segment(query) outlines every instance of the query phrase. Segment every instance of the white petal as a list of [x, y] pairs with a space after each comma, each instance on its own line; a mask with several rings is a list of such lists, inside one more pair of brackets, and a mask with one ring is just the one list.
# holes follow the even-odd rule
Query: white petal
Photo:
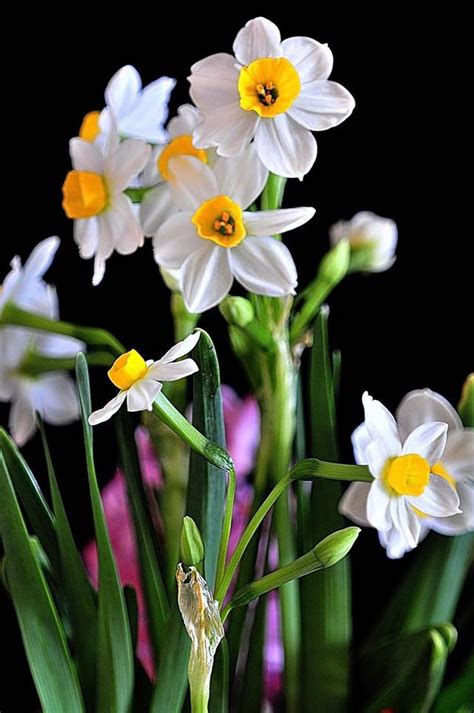
[[355, 460], [357, 464], [366, 464], [367, 462], [365, 454], [365, 450], [371, 441], [372, 440], [366, 427], [365, 423], [361, 423], [354, 431], [351, 437]]
[[114, 248], [114, 219], [112, 215], [112, 220], [107, 219], [107, 213], [102, 213], [98, 218], [99, 227], [98, 232], [98, 243], [94, 263], [94, 273], [92, 282], [94, 286], [97, 286], [103, 278], [105, 271], [105, 263], [112, 253]]
[[291, 253], [283, 243], [268, 236], [258, 238], [248, 237], [239, 245], [230, 251], [230, 262], [233, 275], [248, 291], [270, 296], [282, 296], [294, 293], [297, 282], [297, 272]]
[[202, 118], [201, 112], [197, 108], [190, 104], [183, 104], [178, 109], [178, 115], [174, 117], [169, 121], [167, 129], [171, 138], [184, 135], [192, 135], [195, 128], [200, 122]]
[[126, 65], [116, 72], [111, 79], [108, 84], [105, 91], [105, 100], [107, 105], [113, 110], [114, 114], [118, 117], [125, 115], [133, 106], [142, 85], [140, 76], [136, 69], [130, 65]]
[[176, 84], [175, 80], [168, 77], [162, 77], [148, 85], [144, 88], [131, 108], [119, 119], [119, 128], [120, 134], [138, 138], [150, 143], [157, 144], [167, 141], [168, 135], [163, 126], [168, 116], [168, 104], [171, 92]]
[[134, 139], [128, 139], [121, 142], [117, 150], [110, 156], [106, 162], [106, 166], [107, 178], [114, 191], [121, 191], [125, 190], [142, 170], [150, 157], [151, 149], [145, 142]]
[[401, 453], [401, 446], [396, 423], [394, 418], [381, 402], [372, 398], [366, 391], [362, 398], [365, 416], [365, 424], [368, 430], [369, 434], [373, 439], [380, 438], [386, 443], [385, 448], [388, 454], [395, 457]]
[[310, 132], [302, 127], [286, 114], [281, 114], [272, 119], [263, 119], [258, 125], [255, 137], [255, 141], [259, 157], [267, 168], [274, 173], [281, 176], [291, 178], [302, 178], [311, 168], [316, 160], [317, 148], [316, 141]]
[[86, 346], [84, 343], [77, 339], [63, 335], [43, 333], [35, 342], [35, 347], [42, 356], [47, 356], [59, 358], [62, 357], [75, 357], [79, 351], [86, 351]]
[[417, 546], [419, 537], [421, 532], [421, 524], [420, 519], [415, 513], [413, 509], [407, 501], [402, 497], [393, 497], [390, 501], [390, 516], [394, 526], [398, 531], [407, 545], [407, 549], [412, 549]]
[[201, 313], [219, 304], [228, 293], [232, 285], [233, 279], [229, 264], [228, 249], [217, 246], [205, 245], [187, 258], [183, 264], [180, 275], [181, 283], [181, 289], [186, 307], [190, 313]]
[[431, 464], [436, 463], [442, 456], [446, 445], [447, 435], [447, 424], [436, 422], [434, 423], [427, 423], [417, 427], [408, 437], [403, 445], [402, 454], [417, 454], [423, 457]]
[[354, 98], [343, 86], [335, 82], [324, 80], [304, 84], [299, 95], [288, 111], [289, 115], [297, 122], [307, 129], [318, 131], [329, 129], [343, 122], [353, 111], [355, 104]]
[[32, 437], [36, 430], [36, 423], [34, 407], [31, 400], [29, 388], [26, 386], [21, 388], [19, 393], [11, 408], [9, 418], [9, 428], [13, 438], [17, 445], [21, 447]]
[[200, 370], [199, 368], [194, 360], [190, 359], [185, 359], [176, 363], [161, 363], [159, 362], [152, 366], [150, 368], [147, 374], [147, 378], [155, 379], [161, 382], [175, 381], [193, 374]]
[[272, 22], [263, 17], [258, 17], [247, 22], [244, 28], [239, 31], [233, 45], [233, 50], [239, 62], [244, 65], [247, 65], [259, 58], [274, 57], [280, 57], [282, 53], [280, 32], [277, 26]]
[[162, 384], [156, 381], [149, 380], [146, 378], [137, 382], [131, 386], [127, 393], [127, 407], [128, 411], [133, 412], [139, 411], [152, 410], [154, 400], [161, 390], [162, 388]]
[[171, 194], [167, 183], [163, 183], [158, 186], [145, 195], [140, 206], [140, 221], [145, 235], [150, 236], [154, 235], [158, 229], [176, 210], [171, 198]]
[[298, 36], [285, 39], [282, 43], [283, 55], [293, 64], [299, 75], [302, 84], [316, 80], [322, 80], [326, 79], [330, 76], [333, 65], [333, 55], [327, 44], [322, 44], [313, 39], [307, 37]]
[[160, 360], [153, 365], [162, 364], [166, 364], [174, 361], [184, 356], [193, 350], [199, 340], [201, 333], [199, 330], [191, 334], [168, 350]]
[[429, 524], [431, 528], [438, 533], [450, 536], [463, 534], [474, 530], [474, 488], [468, 485], [458, 484], [457, 489], [460, 501], [460, 508], [462, 512], [448, 517], [436, 518], [430, 519]]
[[406, 496], [406, 499], [415, 507], [427, 515], [438, 517], [443, 517], [452, 515], [460, 512], [459, 506], [460, 502], [457, 491], [444, 478], [430, 473], [429, 482], [423, 493], [418, 496]]
[[370, 523], [367, 518], [367, 502], [371, 484], [367, 483], [352, 483], [345, 492], [338, 506], [339, 512], [352, 521], [364, 527], [371, 527]]
[[113, 203], [109, 211], [104, 214], [104, 220], [108, 222], [110, 231], [113, 236], [115, 250], [120, 254], [125, 255], [134, 253], [138, 248], [143, 246], [144, 240], [144, 235], [139, 220], [132, 203], [129, 197], [124, 194], [119, 194], [113, 197]]
[[400, 559], [407, 552], [411, 549], [402, 534], [396, 527], [392, 527], [390, 530], [384, 531], [379, 531], [379, 539], [382, 545], [386, 548], [387, 556], [391, 559]]
[[309, 221], [315, 215], [315, 209], [311, 207], [301, 207], [297, 208], [293, 208], [262, 211], [253, 211], [244, 212], [243, 216], [246, 229], [249, 235], [258, 236], [265, 236], [279, 234], [295, 229]]
[[394, 452], [394, 445], [393, 443], [382, 438], [371, 439], [365, 449], [365, 457], [370, 471], [374, 478], [383, 478], [385, 468], [389, 459], [398, 454]]
[[94, 412], [90, 415], [88, 420], [90, 425], [96, 425], [109, 419], [117, 412], [125, 400], [127, 395], [127, 391], [120, 391], [118, 395], [109, 402], [101, 409]]
[[191, 68], [191, 74], [188, 78], [190, 85], [190, 94], [192, 99], [201, 111], [205, 113], [216, 108], [226, 106], [234, 102], [239, 103], [238, 83], [239, 71], [233, 56], [225, 53], [217, 53], [195, 63]]
[[182, 210], [195, 211], [203, 202], [219, 194], [216, 178], [211, 168], [196, 158], [182, 155], [171, 158], [168, 163], [168, 170], [170, 177], [168, 184], [174, 205]]
[[176, 213], [169, 218], [165, 223], [161, 224], [153, 239], [153, 246], [155, 261], [161, 266], [168, 268], [181, 268], [182, 264], [189, 256], [203, 247], [203, 239], [199, 237], [194, 226], [191, 221], [192, 213]]
[[474, 429], [465, 429], [462, 431], [448, 431], [448, 436], [445, 450], [443, 454], [443, 463], [446, 467], [449, 473], [458, 480], [464, 480], [470, 482], [474, 487]]
[[413, 430], [420, 425], [431, 422], [443, 422], [448, 424], [448, 429], [454, 431], [462, 429], [462, 423], [460, 418], [455, 410], [445, 398], [439, 394], [428, 389], [422, 389], [409, 392], [403, 399], [398, 408], [396, 414], [401, 438], [405, 440]]
[[[254, 144], [249, 144], [240, 155], [232, 159], [218, 158], [213, 168], [217, 181], [220, 194], [228, 195], [244, 209], [251, 205], [261, 194], [268, 178], [268, 171], [258, 157], [256, 149]], [[267, 231], [265, 235], [271, 234]]]
[[82, 258], [87, 259], [91, 258], [96, 252], [99, 234], [98, 232], [99, 226], [98, 221], [96, 217], [90, 217], [92, 218], [75, 220], [73, 229], [74, 235], [74, 239], [79, 248], [79, 253]]
[[367, 501], [367, 518], [370, 524], [379, 530], [386, 530], [390, 528], [391, 524], [390, 514], [389, 512], [391, 499], [382, 480], [374, 480], [370, 485]]
[[53, 236], [42, 241], [34, 248], [26, 262], [23, 269], [25, 277], [29, 279], [42, 278], [49, 268], [60, 245], [59, 237]]
[[61, 425], [70, 423], [78, 419], [80, 414], [77, 394], [74, 382], [68, 374], [58, 373], [53, 372], [43, 375], [32, 383], [32, 397], [35, 410], [39, 412], [43, 419], [48, 423], [55, 425]]
[[69, 146], [72, 164], [75, 170], [97, 173], [102, 175], [104, 171], [104, 159], [98, 147], [94, 144], [79, 138], [73, 138], [70, 142]]
[[256, 112], [242, 110], [237, 95], [233, 104], [221, 105], [205, 113], [202, 121], [193, 132], [193, 143], [198, 148], [205, 148], [216, 146], [218, 155], [225, 157], [236, 157], [241, 153], [254, 137], [260, 124], [260, 119]]

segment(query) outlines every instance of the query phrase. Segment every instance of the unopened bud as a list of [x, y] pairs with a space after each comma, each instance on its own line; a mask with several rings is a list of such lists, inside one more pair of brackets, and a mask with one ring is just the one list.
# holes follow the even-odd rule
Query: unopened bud
[[361, 530], [359, 527], [348, 527], [331, 534], [322, 540], [313, 550], [315, 556], [320, 560], [324, 567], [329, 567], [334, 565], [345, 557], [351, 549]]
[[219, 307], [221, 313], [228, 323], [234, 325], [244, 328], [254, 320], [255, 316], [255, 311], [251, 302], [245, 298], [241, 297], [226, 297], [221, 303]]
[[333, 286], [337, 285], [346, 275], [349, 268], [351, 253], [350, 245], [348, 239], [343, 239], [334, 246], [323, 258], [319, 266], [318, 278], [323, 280]]
[[185, 516], [183, 519], [180, 541], [180, 557], [185, 564], [189, 566], [190, 565], [198, 566], [204, 559], [204, 547], [200, 532], [194, 520], [189, 516]]
[[458, 411], [465, 426], [470, 428], [474, 428], [474, 373], [470, 373], [466, 379], [462, 389], [461, 396], [458, 406]]
[[389, 269], [395, 261], [395, 255], [398, 239], [398, 232], [396, 224], [393, 220], [381, 217], [369, 211], [361, 211], [348, 221], [340, 221], [330, 228], [330, 239], [332, 245], [336, 245], [342, 240], [348, 240], [351, 248], [350, 271], [379, 272]]

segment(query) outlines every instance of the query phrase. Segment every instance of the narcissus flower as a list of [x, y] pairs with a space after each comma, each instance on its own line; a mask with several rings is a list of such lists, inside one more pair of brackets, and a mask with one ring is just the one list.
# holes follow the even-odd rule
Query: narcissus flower
[[330, 234], [331, 244], [335, 245], [344, 239], [348, 239], [351, 247], [351, 263], [350, 267], [351, 271], [381, 272], [389, 269], [394, 263], [396, 259], [395, 254], [398, 238], [397, 224], [392, 220], [380, 217], [370, 211], [358, 212], [350, 221], [340, 221], [331, 227]]
[[117, 123], [118, 134], [122, 137], [141, 139], [146, 142], [155, 144], [164, 143], [168, 137], [167, 133], [163, 126], [168, 116], [168, 104], [171, 92], [175, 85], [175, 80], [168, 77], [162, 77], [143, 88], [140, 76], [136, 69], [130, 65], [126, 65], [116, 72], [109, 82], [105, 91], [106, 108], [101, 111], [91, 111], [84, 117], [79, 133], [80, 138], [89, 142], [102, 141], [112, 128], [111, 114]]
[[[456, 459], [451, 464], [454, 442], [447, 446], [448, 428], [454, 425], [453, 415], [441, 398], [430, 398], [432, 404], [428, 409], [422, 392], [413, 392], [406, 397], [399, 410], [397, 421], [379, 401], [374, 400], [366, 392], [363, 397], [365, 421], [352, 435], [356, 462], [367, 464], [375, 480], [370, 484], [355, 483], [350, 486], [340, 503], [340, 511], [358, 524], [375, 527], [378, 531], [380, 540], [390, 558], [399, 558], [416, 546], [434, 519], [437, 523], [461, 516], [460, 497], [454, 475]], [[457, 463], [467, 456], [464, 443]]]
[[176, 157], [170, 160], [169, 169], [174, 175], [169, 184], [177, 212], [160, 226], [153, 240], [155, 259], [159, 265], [166, 268], [179, 268], [180, 287], [187, 309], [194, 313], [200, 313], [218, 304], [227, 294], [231, 288], [234, 278], [251, 292], [272, 296], [292, 295], [297, 284], [297, 272], [291, 255], [285, 244], [269, 236], [287, 231], [302, 225], [312, 218], [315, 212], [311, 207], [264, 211], [246, 211], [262, 191], [267, 178], [267, 171], [257, 159], [255, 146], [251, 145], [233, 160], [218, 158], [213, 169], [194, 157]]
[[114, 250], [123, 255], [130, 254], [143, 245], [144, 238], [142, 230], [131, 200], [124, 191], [143, 169], [149, 157], [151, 148], [143, 142], [133, 139], [128, 139], [121, 142], [115, 130], [111, 129], [103, 146], [78, 138], [72, 139], [70, 143], [70, 152], [74, 170], [67, 174], [63, 187], [63, 207], [68, 217], [75, 220], [74, 227], [74, 235], [81, 257], [88, 259], [94, 256], [94, 267], [93, 284], [98, 285], [104, 276], [106, 260], [110, 257]]
[[317, 146], [311, 131], [320, 131], [336, 126], [350, 115], [354, 107], [354, 99], [341, 85], [328, 80], [333, 64], [332, 54], [327, 46], [307, 37], [291, 37], [282, 42], [278, 27], [267, 19], [260, 17], [248, 22], [238, 33], [233, 46], [235, 57], [225, 53], [214, 54], [194, 64], [190, 70], [191, 97], [203, 115], [203, 122], [194, 130], [194, 143], [198, 147], [216, 146], [218, 155], [229, 157], [237, 156], [253, 138], [260, 158], [270, 171], [281, 176], [302, 178], [311, 168], [316, 158]]
[[193, 143], [193, 131], [202, 119], [199, 110], [188, 103], [179, 107], [177, 116], [172, 118], [167, 127], [170, 139], [166, 145], [155, 147], [142, 176], [142, 183], [146, 186], [155, 186], [145, 196], [140, 207], [140, 218], [145, 235], [152, 236], [163, 222], [174, 213], [175, 209], [168, 184], [173, 175], [169, 168], [169, 163], [172, 158], [178, 156], [191, 156], [206, 164], [213, 164], [215, 160], [215, 149], [197, 149]]
[[[9, 428], [16, 443], [21, 446], [29, 440], [36, 430], [36, 411], [48, 424], [59, 425], [70, 423], [79, 417], [79, 407], [73, 380], [66, 372], [54, 371], [32, 375], [25, 370], [25, 359], [34, 360], [35, 355], [52, 358], [72, 357], [85, 348], [83, 343], [73, 338], [41, 332], [21, 327], [6, 326], [0, 329], [0, 401], [12, 402], [9, 420]], [[38, 243], [23, 267], [19, 256], [13, 259], [11, 265], [12, 269], [6, 277], [0, 292], [0, 315], [6, 302], [12, 302], [23, 309], [40, 314], [51, 319], [59, 319], [58, 299], [55, 289], [43, 280], [43, 276], [50, 266], [59, 245], [58, 237], [52, 237]]]
[[109, 377], [113, 384], [120, 389], [119, 394], [104, 407], [90, 415], [89, 424], [95, 425], [111, 418], [126, 400], [128, 412], [148, 410], [152, 410], [153, 402], [161, 390], [163, 381], [174, 381], [190, 375], [199, 370], [193, 359], [187, 359], [177, 362], [175, 361], [190, 352], [195, 346], [201, 334], [196, 332], [174, 346], [158, 361], [149, 360], [145, 361], [139, 353], [133, 349], [119, 357], [108, 372]]

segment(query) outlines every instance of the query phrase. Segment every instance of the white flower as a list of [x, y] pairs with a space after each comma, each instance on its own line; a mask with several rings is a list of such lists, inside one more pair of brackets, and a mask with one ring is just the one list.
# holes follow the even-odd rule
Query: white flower
[[237, 156], [253, 138], [260, 158], [270, 171], [281, 176], [302, 178], [314, 164], [317, 151], [316, 141], [310, 132], [324, 130], [337, 125], [350, 115], [354, 107], [354, 99], [341, 85], [328, 80], [333, 64], [332, 54], [327, 46], [306, 37], [294, 37], [281, 41], [280, 32], [276, 25], [262, 17], [251, 20], [238, 33], [233, 46], [235, 56], [223, 53], [214, 54], [193, 65], [189, 79], [191, 86], [190, 95], [203, 115], [203, 123], [194, 130], [195, 145], [201, 147], [216, 146], [218, 155], [229, 157]]
[[178, 359], [190, 352], [196, 345], [200, 336], [200, 332], [195, 332], [174, 346], [158, 361], [149, 360], [145, 361], [139, 353], [133, 349], [119, 357], [108, 372], [109, 377], [113, 384], [120, 389], [119, 394], [101, 409], [92, 413], [89, 418], [89, 424], [96, 425], [110, 419], [119, 409], [126, 399], [127, 410], [131, 412], [147, 410], [152, 410], [154, 400], [161, 390], [163, 381], [174, 381], [190, 375], [198, 371], [197, 364], [191, 359], [187, 359], [174, 363]]
[[63, 186], [63, 207], [68, 217], [74, 219], [74, 235], [81, 257], [88, 259], [95, 256], [94, 267], [93, 284], [98, 285], [102, 280], [105, 270], [105, 263], [114, 250], [123, 255], [131, 254], [143, 245], [144, 237], [139, 221], [130, 198], [123, 192], [142, 170], [148, 160], [151, 148], [143, 142], [133, 139], [128, 139], [121, 142], [115, 130], [111, 130], [104, 145], [100, 146], [78, 138], [72, 139], [70, 143], [70, 152], [74, 170], [68, 173]]
[[168, 77], [162, 77], [143, 88], [140, 76], [136, 69], [130, 65], [126, 65], [116, 72], [109, 82], [105, 91], [106, 108], [102, 111], [90, 111], [84, 118], [79, 133], [80, 138], [90, 142], [97, 141], [101, 144], [112, 128], [111, 115], [117, 124], [119, 136], [139, 139], [152, 144], [166, 143], [168, 136], [163, 126], [168, 116], [168, 104], [171, 92], [176, 84], [175, 80]]
[[231, 288], [234, 278], [248, 290], [258, 294], [277, 296], [292, 294], [297, 284], [297, 272], [291, 255], [285, 244], [269, 236], [296, 228], [311, 219], [315, 212], [313, 208], [305, 207], [282, 210], [246, 211], [260, 194], [267, 180], [267, 171], [257, 158], [255, 146], [250, 145], [235, 159], [218, 158], [213, 169], [193, 157], [176, 157], [170, 160], [169, 169], [174, 178], [169, 184], [175, 205], [180, 210], [160, 226], [153, 240], [155, 259], [159, 265], [166, 268], [180, 268], [180, 286], [187, 309], [194, 313], [200, 313], [220, 303]]
[[145, 195], [140, 207], [140, 219], [145, 235], [150, 236], [154, 235], [161, 224], [176, 211], [172, 199], [168, 181], [172, 179], [172, 173], [169, 169], [169, 161], [175, 156], [191, 156], [207, 164], [213, 165], [215, 161], [215, 149], [196, 149], [193, 143], [193, 131], [203, 119], [198, 109], [190, 104], [186, 104], [179, 107], [177, 116], [172, 118], [167, 127], [171, 139], [165, 146], [156, 146], [142, 175], [142, 183], [146, 186], [155, 186]]
[[454, 412], [441, 397], [430, 392], [411, 392], [402, 403], [397, 415], [397, 421], [381, 403], [372, 399], [366, 392], [363, 397], [365, 422], [355, 430], [352, 437], [356, 462], [367, 463], [374, 480], [371, 484], [353, 483], [342, 498], [339, 508], [342, 513], [359, 524], [374, 527], [379, 531], [379, 538], [390, 558], [398, 558], [415, 547], [435, 521], [438, 530], [440, 525], [460, 516], [460, 495], [454, 473], [466, 473], [469, 446], [463, 437], [447, 443], [448, 427], [456, 435], [460, 426], [459, 419], [453, 416]]
[[389, 269], [394, 263], [396, 259], [395, 254], [398, 238], [398, 233], [396, 224], [393, 220], [380, 217], [371, 212], [363, 211], [358, 213], [349, 221], [340, 221], [330, 228], [330, 238], [332, 246], [338, 243], [343, 239], [348, 239], [351, 247], [351, 271], [381, 272]]
[[[85, 346], [78, 340], [60, 335], [49, 334], [21, 327], [8, 326], [0, 328], [0, 401], [12, 401], [9, 420], [9, 427], [15, 441], [21, 446], [33, 435], [36, 429], [35, 412], [39, 413], [46, 422], [57, 425], [69, 423], [79, 418], [79, 407], [73, 380], [64, 372], [48, 372], [33, 377], [22, 372], [21, 367], [26, 357], [32, 358], [36, 355], [55, 358], [75, 356]], [[59, 238], [51, 237], [38, 244], [23, 267], [19, 256], [13, 259], [11, 265], [12, 269], [5, 279], [0, 294], [0, 313], [7, 302], [11, 302], [24, 309], [54, 319], [59, 319], [58, 301], [56, 291], [42, 279], [49, 267], [59, 246]]]

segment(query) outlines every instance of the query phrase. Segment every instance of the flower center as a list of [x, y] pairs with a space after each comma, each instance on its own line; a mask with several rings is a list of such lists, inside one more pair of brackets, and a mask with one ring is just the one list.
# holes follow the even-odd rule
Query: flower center
[[79, 219], [89, 218], [102, 212], [106, 206], [108, 197], [105, 181], [103, 176], [92, 172], [71, 170], [67, 175], [62, 188], [63, 194], [63, 201], [62, 205], [68, 218]]
[[244, 110], [249, 111], [253, 110], [262, 117], [271, 118], [288, 110], [300, 93], [301, 85], [299, 74], [291, 62], [285, 58], [265, 58], [256, 60], [247, 66], [241, 69], [238, 82], [238, 89], [240, 96], [240, 107]]
[[196, 210], [192, 218], [192, 222], [196, 227], [199, 236], [204, 239], [210, 240], [223, 247], [234, 247], [240, 243], [246, 236], [245, 226], [243, 222], [243, 216], [241, 207], [229, 197], [225, 195], [220, 195], [202, 203], [200, 207]]
[[118, 358], [108, 372], [109, 378], [115, 386], [122, 390], [127, 390], [140, 379], [144, 377], [148, 369], [144, 359], [134, 348]]
[[169, 180], [170, 176], [168, 168], [168, 164], [170, 159], [176, 156], [188, 156], [195, 157], [207, 165], [208, 159], [205, 149], [196, 149], [193, 144], [191, 135], [181, 135], [174, 138], [162, 151], [157, 161], [157, 167], [161, 175], [165, 180]]
[[399, 495], [407, 495], [418, 496], [422, 494], [429, 482], [430, 466], [427, 460], [417, 454], [407, 454], [395, 458], [388, 463], [386, 467], [385, 478], [388, 485]]
[[89, 142], [93, 142], [97, 137], [100, 133], [99, 119], [101, 111], [92, 111], [85, 115], [82, 122], [79, 132], [80, 138], [84, 140]]

